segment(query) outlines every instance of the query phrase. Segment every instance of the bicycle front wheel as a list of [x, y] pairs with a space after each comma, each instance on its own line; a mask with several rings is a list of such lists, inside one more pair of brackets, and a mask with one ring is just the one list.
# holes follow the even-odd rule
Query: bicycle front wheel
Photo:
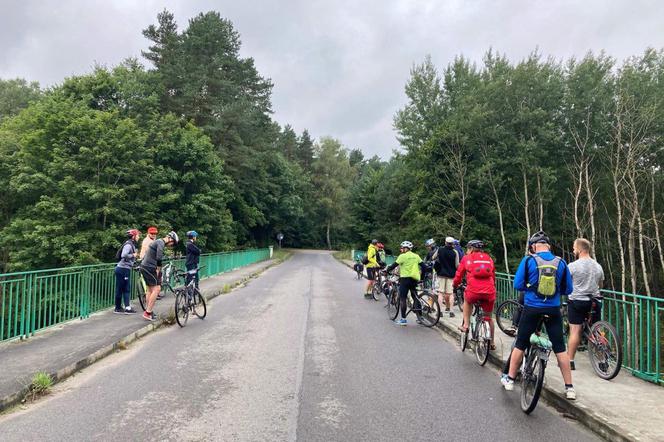
[[393, 287], [389, 296], [388, 297], [388, 301], [387, 308], [388, 316], [390, 320], [395, 320], [399, 312], [399, 297], [398, 292], [395, 287]]
[[523, 308], [516, 300], [508, 300], [501, 303], [495, 310], [496, 322], [502, 332], [510, 336], [514, 336], [520, 315]]
[[375, 282], [372, 287], [372, 289], [371, 293], [372, 297], [375, 301], [379, 301], [381, 297], [381, 288], [379, 283], [377, 282]]
[[187, 300], [186, 292], [183, 290], [176, 290], [175, 299], [175, 304], [174, 308], [176, 321], [180, 327], [184, 327], [188, 321], [189, 313], [189, 308]]
[[200, 319], [205, 319], [207, 310], [206, 307], [206, 302], [204, 298], [200, 292], [198, 288], [194, 288], [192, 298], [193, 307], [192, 308], [194, 314]]
[[[544, 380], [545, 362], [535, 355], [531, 358], [528, 358], [522, 376], [521, 401], [521, 408], [526, 414], [530, 414], [535, 408], [538, 402], [541, 392]], [[531, 348], [531, 351], [538, 351], [534, 348]]]
[[137, 297], [141, 307], [145, 312], [147, 304], [146, 295], [146, 289], [144, 281], [142, 280], [142, 276], [138, 275], [140, 276], [137, 279]]
[[432, 327], [436, 325], [439, 321], [441, 313], [439, 304], [436, 296], [432, 295], [429, 293], [423, 293], [419, 298], [422, 310], [421, 319], [422, 324], [427, 327]]
[[607, 380], [615, 378], [621, 369], [622, 359], [622, 348], [619, 336], [614, 326], [605, 321], [598, 321], [591, 326], [588, 338], [588, 347], [591, 364], [597, 375], [601, 378]]
[[491, 341], [489, 324], [483, 320], [477, 324], [477, 340], [475, 344], [475, 352], [477, 361], [480, 366], [484, 366], [488, 360], [490, 344]]

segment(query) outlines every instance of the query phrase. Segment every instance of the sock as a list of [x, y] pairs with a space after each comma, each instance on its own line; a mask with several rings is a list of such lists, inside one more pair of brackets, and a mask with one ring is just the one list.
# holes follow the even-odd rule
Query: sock
[[573, 384], [565, 384], [565, 388], [567, 389], [569, 388], [573, 388]]
[[512, 378], [512, 377], [508, 375], [507, 378], [512, 381], [515, 381], [515, 378]]

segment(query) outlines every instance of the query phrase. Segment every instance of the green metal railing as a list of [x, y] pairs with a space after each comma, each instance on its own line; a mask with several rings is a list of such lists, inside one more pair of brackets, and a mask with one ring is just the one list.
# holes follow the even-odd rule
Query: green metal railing
[[[354, 261], [356, 261], [361, 258], [365, 253], [366, 255], [366, 250], [352, 250], [351, 253], [353, 262]], [[385, 258], [385, 262], [387, 265], [391, 265], [396, 259], [394, 256], [390, 255], [386, 255]]]
[[[623, 367], [638, 377], [654, 383], [664, 384], [664, 299], [607, 290], [601, 290], [604, 300], [602, 304], [602, 319], [615, 326], [621, 338], [623, 351]], [[513, 275], [502, 273], [497, 273], [497, 296], [496, 305], [505, 300], [518, 298], [518, 293], [513, 287]]]
[[[0, 341], [17, 338], [26, 338], [41, 330], [76, 318], [85, 319], [93, 313], [113, 306], [115, 301], [115, 264], [101, 264], [34, 271], [0, 274]], [[201, 278], [206, 278], [257, 262], [269, 259], [269, 248], [201, 255], [200, 265], [205, 267], [201, 272]], [[136, 285], [137, 272], [132, 272], [132, 300], [136, 297]], [[174, 259], [173, 264], [180, 268], [184, 268], [184, 259]]]

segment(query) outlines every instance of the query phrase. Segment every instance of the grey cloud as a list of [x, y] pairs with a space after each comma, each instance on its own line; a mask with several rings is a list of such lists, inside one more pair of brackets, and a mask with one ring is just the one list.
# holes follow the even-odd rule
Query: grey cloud
[[664, 47], [661, 6], [655, 1], [573, 1], [535, 2], [522, 0], [483, 1], [355, 1], [277, 0], [237, 2], [228, 0], [160, 1], [84, 1], [65, 0], [50, 2], [0, 0], [0, 78], [21, 77], [48, 85], [57, 83], [67, 76], [89, 72], [95, 63], [113, 65], [130, 56], [138, 57], [147, 44], [140, 31], [156, 20], [156, 14], [165, 7], [173, 12], [182, 28], [199, 12], [214, 10], [233, 21], [243, 40], [242, 55], [253, 57], [260, 72], [274, 81], [273, 106], [276, 120], [283, 124], [290, 123], [298, 132], [306, 128], [315, 136], [330, 135], [338, 138], [349, 147], [361, 147], [367, 156], [378, 154], [386, 159], [398, 145], [391, 125], [394, 112], [405, 104], [404, 86], [411, 66], [429, 54], [441, 70], [457, 55], [462, 54], [479, 63], [489, 46], [515, 60], [522, 59], [537, 46], [542, 54], [562, 59], [604, 49], [619, 60], [641, 53], [647, 46]]

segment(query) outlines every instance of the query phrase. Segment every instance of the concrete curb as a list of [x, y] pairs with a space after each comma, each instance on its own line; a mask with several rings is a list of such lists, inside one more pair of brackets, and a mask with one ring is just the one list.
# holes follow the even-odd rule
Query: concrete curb
[[[629, 433], [623, 434], [620, 429], [615, 427], [605, 418], [596, 414], [589, 408], [577, 402], [567, 400], [563, 395], [548, 387], [545, 382], [543, 388], [541, 397], [551, 406], [577, 421], [599, 436], [607, 440], [625, 442], [631, 442], [638, 439], [638, 437]], [[460, 332], [455, 328], [443, 322], [439, 321], [436, 327], [456, 340], [460, 340]], [[504, 363], [501, 359], [490, 352], [488, 361], [501, 371]], [[353, 270], [351, 265], [337, 258], [338, 261]]]
[[[65, 380], [77, 372], [99, 361], [120, 349], [126, 349], [126, 347], [137, 340], [169, 323], [170, 322], [162, 318], [150, 323], [138, 330], [122, 338], [111, 344], [107, 345], [87, 356], [55, 372], [49, 372], [53, 380], [54, 385]], [[284, 262], [292, 256], [292, 254], [287, 256], [284, 260], [277, 260], [269, 265], [229, 285], [229, 291], [219, 290], [206, 296], [206, 300], [209, 301], [221, 295], [229, 292], [245, 284], [249, 281], [255, 278], [267, 270]], [[28, 385], [13, 393], [4, 397], [0, 398], [0, 414], [14, 406], [20, 404], [29, 392], [30, 387]]]

